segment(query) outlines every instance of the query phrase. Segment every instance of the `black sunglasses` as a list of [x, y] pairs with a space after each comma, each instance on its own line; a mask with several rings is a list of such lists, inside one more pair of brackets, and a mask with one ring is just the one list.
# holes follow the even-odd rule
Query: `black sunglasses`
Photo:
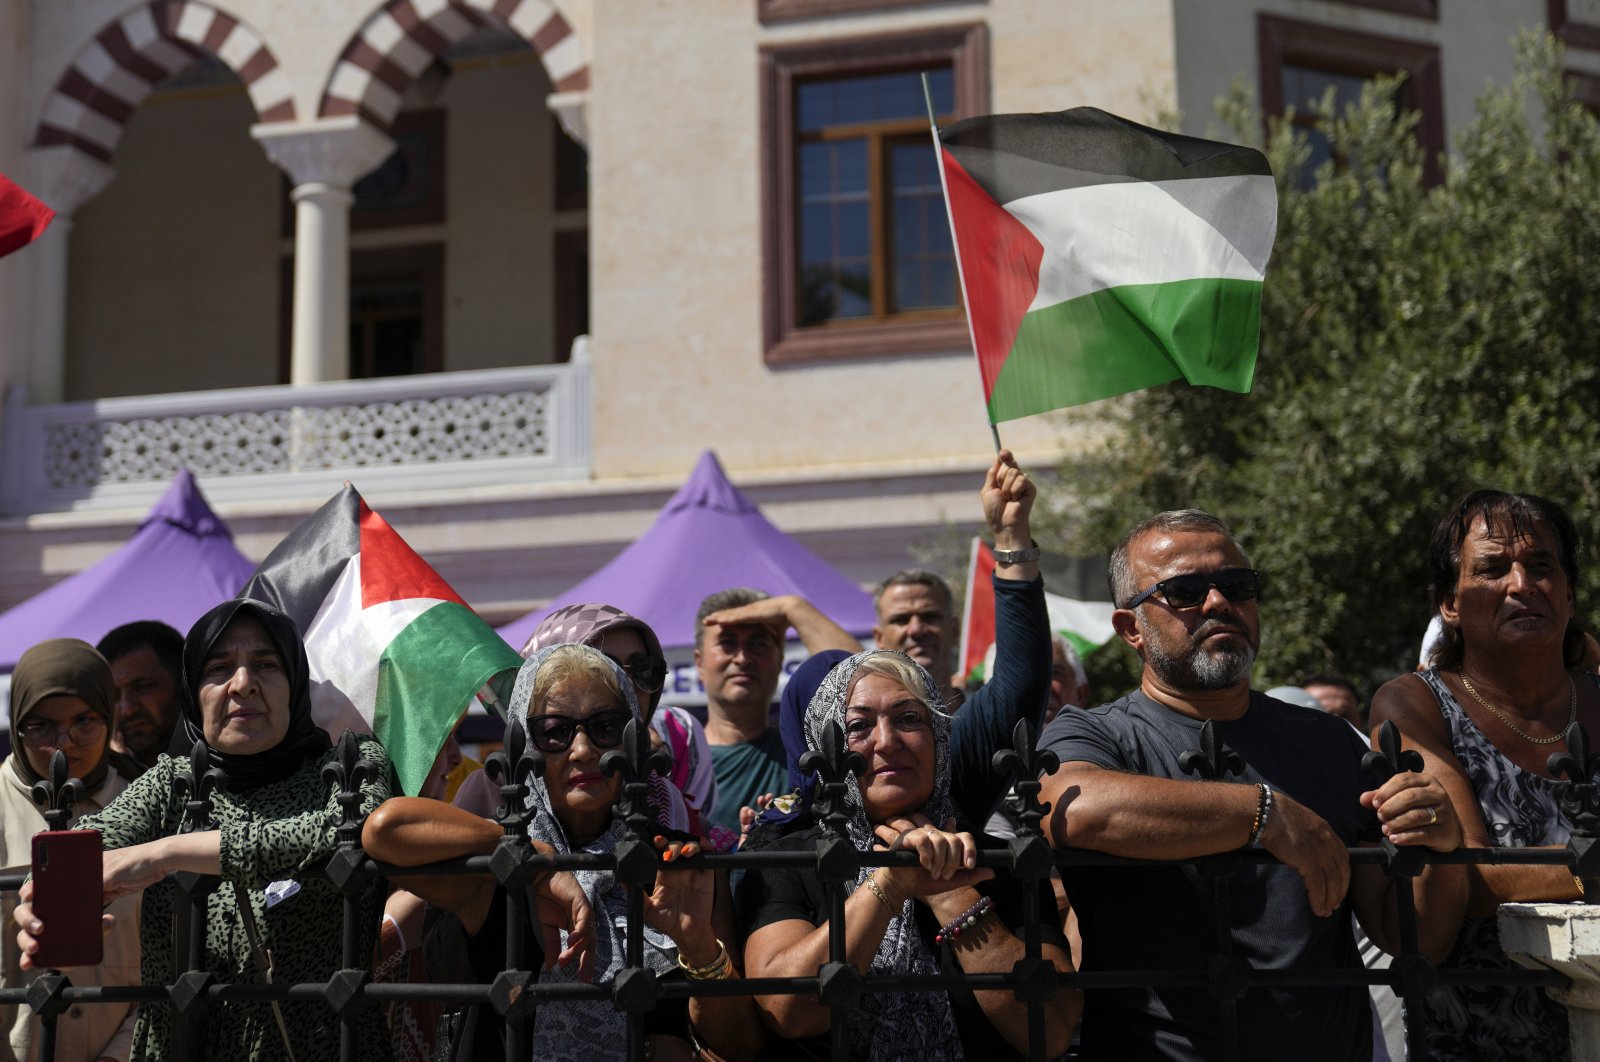
[[650, 654], [642, 652], [630, 655], [626, 660], [607, 654], [611, 660], [624, 670], [637, 688], [650, 693], [655, 693], [663, 688], [666, 671], [665, 661], [653, 658]]
[[1176, 609], [1189, 609], [1202, 604], [1214, 586], [1229, 602], [1239, 602], [1257, 599], [1259, 591], [1259, 572], [1246, 568], [1232, 568], [1208, 574], [1184, 574], [1160, 581], [1139, 593], [1123, 607], [1133, 609], [1159, 592], [1167, 605]]
[[535, 716], [529, 719], [531, 740], [538, 749], [546, 753], [566, 752], [574, 742], [578, 728], [583, 729], [590, 743], [600, 749], [613, 749], [622, 745], [625, 728], [631, 716], [626, 709], [613, 709], [597, 712], [580, 719], [552, 714]]

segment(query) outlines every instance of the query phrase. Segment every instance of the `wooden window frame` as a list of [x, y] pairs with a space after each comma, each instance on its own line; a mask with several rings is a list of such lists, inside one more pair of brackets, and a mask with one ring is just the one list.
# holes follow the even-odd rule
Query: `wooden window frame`
[[[931, 6], [937, 0], [755, 0], [758, 21], [763, 24], [783, 23], [806, 19], [879, 12]], [[988, 0], [975, 0], [981, 4]]]
[[351, 251], [349, 279], [351, 290], [359, 283], [420, 276], [423, 297], [422, 361], [417, 374], [436, 373], [444, 370], [444, 283], [445, 249], [439, 242]]
[[798, 322], [797, 258], [794, 95], [797, 80], [921, 69], [948, 64], [953, 71], [954, 113], [960, 118], [989, 112], [987, 29], [980, 22], [877, 36], [763, 47], [760, 54], [763, 257], [763, 345], [766, 364], [775, 365], [906, 354], [927, 354], [969, 349], [970, 339], [962, 310], [916, 311], [885, 320], [832, 322], [802, 327]]
[[1379, 74], [1402, 72], [1408, 75], [1400, 103], [1418, 111], [1417, 135], [1424, 154], [1423, 175], [1427, 185], [1442, 183], [1441, 156], [1445, 147], [1440, 48], [1432, 43], [1385, 36], [1257, 13], [1257, 35], [1261, 100], [1264, 117], [1280, 117], [1285, 113], [1282, 74], [1284, 65], [1298, 65], [1367, 79]]
[[1564, 41], [1568, 46], [1592, 50], [1600, 50], [1600, 23], [1576, 20], [1571, 17], [1566, 0], [1547, 0], [1547, 21], [1549, 30]]
[[1356, 6], [1391, 13], [1438, 21], [1439, 0], [1334, 0], [1346, 6]]
[[1567, 69], [1564, 74], [1575, 101], [1600, 117], [1600, 75]]

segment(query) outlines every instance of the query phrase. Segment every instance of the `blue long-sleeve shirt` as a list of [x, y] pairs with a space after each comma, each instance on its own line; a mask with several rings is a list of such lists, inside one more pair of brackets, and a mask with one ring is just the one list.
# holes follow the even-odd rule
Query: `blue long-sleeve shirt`
[[958, 815], [969, 828], [980, 829], [1010, 785], [1010, 778], [993, 770], [991, 759], [995, 752], [1012, 746], [1012, 732], [1018, 720], [1028, 718], [1037, 736], [1051, 681], [1052, 665], [1049, 624], [1042, 576], [1028, 582], [994, 577], [996, 650], [993, 673], [981, 688], [967, 698], [954, 715], [951, 736], [952, 795]]

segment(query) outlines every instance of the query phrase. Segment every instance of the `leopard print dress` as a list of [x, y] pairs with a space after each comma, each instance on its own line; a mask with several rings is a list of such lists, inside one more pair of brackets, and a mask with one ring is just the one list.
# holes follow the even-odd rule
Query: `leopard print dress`
[[[338, 789], [321, 779], [322, 765], [335, 761], [338, 750], [330, 749], [281, 779], [242, 793], [215, 793], [212, 820], [220, 831], [221, 883], [208, 899], [206, 941], [206, 967], [222, 983], [260, 984], [265, 982], [238, 908], [248, 901], [265, 950], [271, 955], [273, 983], [322, 982], [341, 966], [342, 896], [321, 870], [334, 847]], [[187, 763], [164, 755], [101, 813], [84, 817], [77, 827], [101, 830], [108, 851], [179, 833], [185, 807], [173, 789], [173, 778]], [[289, 1057], [270, 1004], [231, 1000], [206, 1011], [201, 1058], [239, 1060], [279, 1060]], [[141, 932], [143, 982], [148, 985], [173, 983], [174, 885], [165, 882], [144, 892]], [[339, 1057], [340, 1020], [325, 1002], [313, 1000], [284, 1002], [281, 1007], [296, 1062], [332, 1062]], [[169, 1006], [145, 1004], [139, 1010], [130, 1062], [166, 1060], [173, 1052], [174, 1012]], [[357, 1057], [364, 1062], [389, 1059], [390, 1047], [380, 1008], [368, 1007], [359, 1016]], [[365, 959], [372, 955], [382, 909], [383, 885], [375, 881], [361, 893], [357, 951]], [[363, 739], [360, 753], [379, 768], [376, 779], [363, 786], [362, 814], [369, 813], [390, 794], [390, 759], [377, 741]], [[300, 889], [268, 907], [264, 889], [273, 882], [295, 882]]]
[[[1425, 1002], [1431, 1058], [1445, 1062], [1492, 1062], [1498, 1060], [1557, 1062], [1570, 1058], [1567, 1009], [1536, 987], [1442, 986]], [[1561, 781], [1527, 772], [1501, 754], [1472, 721], [1434, 669], [1418, 673], [1434, 695], [1449, 730], [1451, 746], [1471, 784], [1495, 846], [1516, 847], [1566, 844], [1570, 831], [1557, 803]], [[1496, 918], [1465, 918], [1447, 965], [1467, 969], [1517, 969], [1500, 947]]]

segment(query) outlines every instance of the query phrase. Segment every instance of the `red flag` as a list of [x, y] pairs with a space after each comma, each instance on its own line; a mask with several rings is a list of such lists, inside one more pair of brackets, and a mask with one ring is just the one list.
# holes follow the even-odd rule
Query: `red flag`
[[4, 174], [0, 174], [0, 257], [4, 257], [34, 241], [42, 234], [55, 215], [54, 211], [10, 180]]
[[990, 547], [976, 536], [973, 541], [961, 636], [958, 674], [965, 680], [976, 678], [988, 679], [986, 675], [974, 675], [974, 671], [980, 669], [989, 646], [995, 641], [995, 602], [993, 576], [996, 566]]

